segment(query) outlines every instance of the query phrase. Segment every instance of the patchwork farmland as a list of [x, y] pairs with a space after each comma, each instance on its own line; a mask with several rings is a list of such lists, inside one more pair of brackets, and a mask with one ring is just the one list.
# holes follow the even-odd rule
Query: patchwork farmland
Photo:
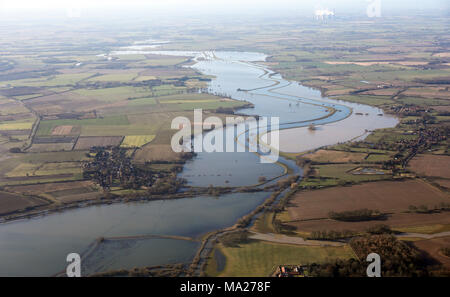
[[124, 138], [119, 136], [101, 137], [97, 137], [91, 136], [93, 137], [79, 137], [77, 142], [74, 148], [76, 150], [88, 150], [94, 147], [106, 147], [119, 146], [123, 139]]
[[[443, 223], [450, 224], [450, 217], [444, 213], [418, 213], [411, 211], [412, 207], [424, 206], [430, 210], [448, 202], [448, 195], [436, 188], [422, 181], [385, 181], [369, 183], [347, 187], [336, 187], [308, 192], [300, 192], [291, 199], [286, 214], [282, 216], [284, 222], [304, 232], [331, 230], [344, 230], [363, 231], [370, 227], [379, 224], [388, 224], [391, 228]], [[377, 210], [385, 214], [385, 218], [378, 220], [350, 222], [343, 222], [330, 219], [329, 212], [357, 211], [361, 209]]]
[[[0, 156], [0, 184], [9, 193], [0, 199], [0, 213], [20, 214], [27, 209], [31, 211], [44, 207], [54, 207], [84, 201], [97, 201], [107, 195], [103, 188], [89, 180], [83, 173], [83, 166], [95, 157], [94, 149], [111, 147], [124, 149], [127, 158], [132, 158], [133, 163], [142, 164], [149, 162], [167, 162], [159, 167], [152, 166], [166, 175], [176, 169], [185, 157], [170, 152], [170, 139], [175, 131], [171, 129], [171, 120], [178, 116], [192, 117], [192, 108], [202, 108], [220, 117], [226, 116], [214, 113], [219, 108], [234, 109], [245, 106], [246, 103], [200, 92], [207, 84], [210, 79], [183, 65], [188, 63], [190, 58], [158, 55], [133, 55], [112, 61], [78, 51], [71, 58], [82, 60], [82, 68], [67, 64], [58, 65], [57, 70], [47, 71], [36, 70], [46, 64], [47, 57], [33, 58], [33, 66], [16, 66], [19, 75], [9, 75], [7, 80], [1, 79], [0, 93], [0, 151], [7, 154]], [[143, 191], [126, 189], [117, 184], [108, 194], [128, 196]], [[28, 67], [37, 67], [30, 75], [24, 74]], [[17, 203], [12, 203], [13, 197]], [[110, 66], [117, 63], [117, 67]]]

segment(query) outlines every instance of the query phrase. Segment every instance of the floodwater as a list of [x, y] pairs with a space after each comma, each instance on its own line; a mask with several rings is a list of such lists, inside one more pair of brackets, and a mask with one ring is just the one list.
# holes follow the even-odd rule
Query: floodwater
[[[66, 264], [65, 259], [68, 254], [74, 252], [81, 254], [85, 252], [94, 241], [99, 238], [151, 235], [172, 235], [196, 237], [204, 233], [234, 224], [239, 218], [252, 211], [268, 197], [268, 193], [259, 192], [255, 193], [237, 193], [224, 195], [220, 197], [200, 197], [166, 201], [106, 205], [81, 208], [21, 221], [7, 223], [0, 225], [0, 276], [42, 276], [55, 274], [63, 269]], [[100, 250], [93, 253], [103, 256], [95, 261], [90, 257], [86, 270], [90, 272], [121, 268], [133, 268], [140, 258], [140, 266], [149, 266], [181, 262], [186, 262], [192, 258], [199, 244], [183, 240], [163, 239], [138, 240], [135, 244], [121, 245], [114, 253], [110, 244], [100, 245]], [[105, 251], [111, 252], [111, 258], [105, 258]]]
[[[137, 237], [126, 240], [106, 240], [84, 259], [82, 273], [91, 273], [114, 269], [158, 265], [191, 261], [198, 247], [199, 242], [166, 238], [138, 239], [141, 235], [168, 235], [196, 237], [207, 232], [233, 225], [237, 219], [250, 212], [268, 198], [269, 192], [227, 194], [218, 197], [199, 197], [176, 200], [85, 207], [31, 219], [0, 224], [0, 276], [32, 276], [53, 275], [65, 269], [67, 254], [75, 252], [81, 254], [89, 250], [99, 237]], [[376, 115], [382, 112], [376, 108], [342, 102], [321, 97], [319, 92], [282, 79], [278, 74], [254, 63], [265, 60], [266, 56], [259, 53], [229, 52], [183, 52], [141, 51], [138, 44], [133, 47], [109, 54], [112, 55], [143, 53], [168, 54], [183, 56], [193, 56], [197, 62], [193, 67], [204, 73], [215, 77], [208, 88], [210, 93], [225, 94], [239, 100], [245, 100], [254, 104], [255, 108], [240, 110], [243, 114], [279, 117], [281, 129], [296, 128], [280, 132], [282, 150], [292, 151], [305, 150], [362, 136], [361, 130], [395, 126], [397, 119]], [[285, 171], [279, 164], [261, 163], [258, 155], [252, 152], [234, 153], [208, 153], [204, 152], [188, 162], [180, 176], [188, 180], [189, 185], [196, 186], [218, 185], [241, 186], [257, 184], [259, 177], [276, 178]], [[295, 174], [301, 174], [301, 170], [291, 161], [280, 158], [280, 162], [289, 166]], [[233, 134], [242, 143], [251, 144], [246, 138], [252, 135], [251, 131], [241, 135]], [[235, 127], [225, 127], [224, 129], [208, 132], [229, 135], [227, 130]], [[312, 133], [303, 128], [313, 123], [319, 128]], [[354, 111], [361, 111], [369, 115], [355, 116]], [[226, 139], [235, 145], [233, 136]], [[337, 111], [330, 116], [331, 108]]]
[[[280, 137], [279, 150], [285, 152], [302, 152], [328, 145], [354, 140], [364, 139], [373, 130], [383, 128], [393, 127], [399, 122], [395, 117], [384, 114], [381, 109], [365, 105], [345, 102], [322, 97], [319, 91], [285, 80], [278, 74], [256, 63], [266, 59], [265, 55], [257, 53], [223, 52], [189, 52], [153, 51], [152, 53], [168, 55], [193, 56], [197, 63], [192, 67], [203, 73], [216, 77], [209, 85], [209, 93], [229, 96], [235, 99], [248, 101], [253, 104], [254, 108], [241, 109], [238, 113], [268, 117], [279, 117], [280, 129]], [[183, 172], [180, 176], [188, 180], [189, 184], [195, 186], [206, 186], [210, 185], [219, 186], [240, 186], [252, 184], [256, 184], [259, 177], [264, 175], [268, 180], [282, 174], [281, 168], [274, 164], [263, 164], [259, 162], [259, 156], [248, 152], [246, 153], [199, 153], [195, 159], [187, 163]], [[227, 134], [227, 130], [233, 130], [232, 135], [239, 129], [232, 126], [212, 132], [219, 136]], [[251, 131], [238, 137], [239, 142], [249, 144], [248, 139]], [[231, 137], [224, 137], [224, 148]], [[307, 129], [311, 125], [315, 125], [315, 130]], [[268, 128], [268, 138], [271, 139], [271, 132]], [[287, 162], [282, 157], [279, 162]], [[237, 168], [246, 168], [238, 171]]]

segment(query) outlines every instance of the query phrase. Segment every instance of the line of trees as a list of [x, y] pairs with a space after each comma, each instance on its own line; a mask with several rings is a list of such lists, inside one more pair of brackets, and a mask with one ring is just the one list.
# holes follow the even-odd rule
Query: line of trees
[[328, 231], [324, 230], [326, 231], [312, 231], [310, 235], [309, 234], [308, 239], [315, 240], [336, 240], [350, 238], [356, 235], [356, 233], [350, 230], [336, 231], [330, 230], [332, 231]]
[[347, 211], [339, 212], [332, 212], [334, 211], [329, 212], [329, 218], [334, 220], [343, 221], [353, 222], [362, 221], [375, 220], [380, 219], [385, 215], [383, 214], [377, 210], [364, 209], [360, 209], [358, 210]]
[[355, 238], [350, 241], [350, 245], [358, 256], [358, 259], [343, 260], [339, 259], [329, 263], [321, 264], [314, 263], [308, 266], [308, 275], [314, 277], [365, 277], [367, 266], [366, 257], [371, 253], [376, 253], [380, 255], [381, 261], [381, 275], [387, 277], [397, 276], [408, 277], [413, 277], [435, 275], [431, 273], [431, 266], [427, 266], [433, 262], [411, 244], [396, 239], [393, 235], [375, 235]]

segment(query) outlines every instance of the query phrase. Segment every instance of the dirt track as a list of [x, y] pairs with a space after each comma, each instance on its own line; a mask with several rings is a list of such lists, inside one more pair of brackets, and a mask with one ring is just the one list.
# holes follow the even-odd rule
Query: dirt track
[[345, 243], [334, 241], [325, 241], [309, 240], [305, 240], [300, 237], [292, 237], [284, 235], [270, 233], [266, 234], [254, 232], [250, 232], [254, 235], [249, 236], [252, 239], [281, 243], [298, 245], [309, 246], [341, 246], [345, 245]]
[[448, 232], [444, 232], [432, 234], [411, 233], [404, 233], [397, 235], [396, 236], [400, 238], [405, 237], [411, 237], [427, 239], [431, 239], [443, 237], [450, 236], [450, 231], [446, 231]]

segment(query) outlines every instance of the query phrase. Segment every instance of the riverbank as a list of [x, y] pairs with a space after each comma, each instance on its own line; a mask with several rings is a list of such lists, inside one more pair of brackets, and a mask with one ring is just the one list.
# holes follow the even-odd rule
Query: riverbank
[[[250, 94], [243, 92], [237, 92], [238, 86], [244, 83], [261, 87], [266, 86], [268, 82], [260, 81], [261, 70], [256, 70], [241, 63], [227, 63], [214, 60], [215, 61], [203, 61], [198, 67], [206, 71], [205, 75], [211, 72], [215, 65], [218, 70], [226, 66], [232, 69], [231, 76], [225, 70], [225, 74], [217, 73], [216, 79], [211, 82], [211, 92], [223, 92], [225, 85], [231, 96], [241, 100], [246, 100], [254, 105], [254, 108], [240, 111], [241, 114], [268, 116], [283, 116], [284, 122], [292, 126], [299, 118], [305, 118], [312, 122], [320, 118], [319, 122], [335, 121], [347, 117], [351, 110], [334, 102], [324, 102], [322, 107], [316, 104], [310, 99], [302, 99], [297, 103], [303, 108], [293, 109], [289, 108], [289, 103], [293, 98], [286, 96], [287, 101], [271, 98], [272, 94], [261, 89], [257, 90], [255, 94]], [[184, 215], [190, 223], [172, 225], [179, 219], [167, 205], [167, 210], [158, 213], [158, 217], [164, 216], [164, 220], [169, 227], [165, 227], [160, 233], [171, 235], [201, 234], [203, 229], [210, 233], [211, 226], [217, 226], [216, 230], [223, 230], [232, 232], [253, 223], [258, 215], [267, 207], [272, 207], [274, 203], [283, 199], [288, 193], [280, 193], [267, 199], [270, 194], [262, 192], [250, 193], [235, 193], [220, 196], [207, 213], [219, 214], [224, 211], [222, 204], [228, 205], [228, 209], [233, 215], [233, 223], [228, 219], [223, 222], [217, 214], [216, 224], [212, 225], [206, 221], [197, 222], [199, 208]], [[266, 183], [273, 183], [282, 176], [291, 175], [299, 171], [295, 165], [283, 160], [284, 169], [275, 164], [264, 166], [258, 163], [259, 158], [252, 153], [244, 153], [243, 155], [231, 154], [218, 155], [213, 153], [199, 155], [188, 164], [188, 174], [192, 175], [187, 177], [191, 187], [198, 188], [197, 180], [204, 183], [205, 169], [214, 171], [205, 184], [220, 185], [223, 180], [230, 178], [227, 170], [232, 170], [235, 183], [232, 179], [230, 186], [235, 187], [242, 187], [262, 184], [257, 182], [259, 176], [267, 176]], [[147, 218], [148, 213], [135, 214], [132, 221], [123, 218], [127, 223], [133, 225], [125, 229], [118, 235], [130, 236], [134, 233], [155, 234], [150, 229], [164, 228], [157, 221], [145, 224], [141, 222], [154, 218]], [[82, 213], [86, 216], [85, 220], [97, 220], [99, 216], [94, 212], [98, 211], [105, 212], [115, 208], [121, 215], [129, 212], [122, 205], [123, 200], [117, 200], [113, 205], [106, 207], [85, 207], [69, 212], [62, 212], [59, 219], [64, 220], [72, 218], [75, 213]], [[203, 204], [211, 199], [199, 199], [193, 194], [191, 199], [164, 199], [172, 202], [168, 204], [184, 205], [180, 209], [189, 209], [198, 203]], [[214, 236], [209, 236], [198, 253], [197, 262], [193, 270], [199, 272], [208, 254], [208, 246], [214, 242]], [[149, 201], [145, 199], [146, 204], [140, 205], [130, 204], [132, 210], [140, 213], [143, 208], [148, 209], [161, 204], [162, 200], [155, 200]], [[112, 224], [111, 229], [116, 231], [116, 225], [121, 226], [124, 221], [116, 222], [113, 217], [104, 224]], [[240, 80], [236, 81], [235, 73], [243, 73], [247, 75], [245, 81]], [[232, 205], [227, 204], [227, 195], [231, 195], [236, 202]], [[333, 104], [342, 111], [330, 114], [330, 108], [334, 108]], [[54, 216], [48, 216], [43, 221], [51, 222]], [[14, 222], [5, 225], [11, 228], [15, 228]], [[295, 181], [285, 184], [287, 190]], [[85, 241], [80, 241], [79, 245], [83, 247]], [[64, 252], [55, 245], [54, 249]], [[235, 53], [238, 61], [240, 53]], [[94, 238], [103, 237], [99, 233]], [[22, 243], [27, 246], [31, 246], [31, 243]], [[212, 169], [211, 164], [212, 160], [215, 165]], [[287, 103], [279, 104], [280, 100]], [[42, 219], [40, 218], [33, 223], [36, 223]], [[202, 166], [191, 167], [198, 164]], [[189, 173], [195, 169], [194, 174]], [[232, 82], [232, 86], [226, 84]], [[233, 224], [238, 220], [239, 224]], [[68, 229], [70, 224], [66, 223]], [[19, 222], [27, 224], [29, 222]], [[183, 226], [183, 231], [179, 230]]]

